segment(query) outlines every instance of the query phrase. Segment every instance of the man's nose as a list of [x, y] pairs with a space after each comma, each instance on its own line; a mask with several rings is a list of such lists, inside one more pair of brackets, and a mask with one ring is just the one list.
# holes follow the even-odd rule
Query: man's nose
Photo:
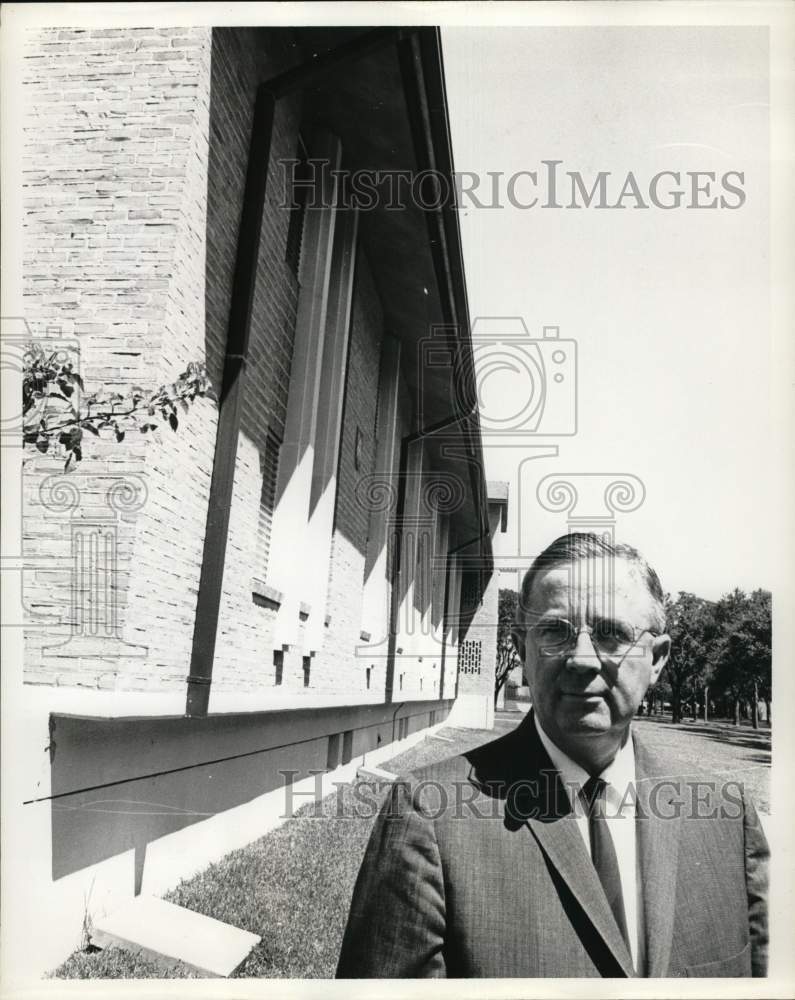
[[586, 629], [582, 628], [578, 631], [574, 646], [567, 661], [568, 666], [584, 670], [601, 670], [601, 662], [597, 654], [590, 635]]

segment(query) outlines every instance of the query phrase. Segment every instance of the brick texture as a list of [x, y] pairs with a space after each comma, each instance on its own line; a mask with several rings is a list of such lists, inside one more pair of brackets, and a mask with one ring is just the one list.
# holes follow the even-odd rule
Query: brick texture
[[[261, 233], [258, 272], [252, 315], [250, 357], [237, 457], [213, 683], [216, 691], [257, 690], [274, 684], [273, 648], [270, 640], [275, 611], [252, 602], [251, 578], [266, 579], [267, 567], [260, 562], [264, 549], [260, 505], [269, 431], [278, 441], [283, 437], [298, 294], [298, 281], [285, 260], [289, 214], [284, 205], [283, 177], [278, 161], [295, 157], [301, 107], [292, 99], [277, 102], [272, 140], [266, 203]], [[238, 226], [241, 213], [256, 84], [290, 67], [292, 56], [282, 34], [257, 30], [215, 29], [213, 40], [211, 151], [208, 178], [207, 259], [207, 354], [214, 373], [220, 374], [229, 313]], [[303, 666], [300, 652], [292, 650], [284, 656], [283, 687], [303, 689]]]
[[[89, 391], [102, 386], [124, 392], [134, 383], [150, 389], [173, 380], [192, 361], [204, 361], [217, 390], [220, 386], [255, 94], [258, 83], [293, 66], [297, 54], [290, 31], [256, 29], [142, 28], [36, 31], [27, 45], [24, 248], [26, 315], [35, 337], [70, 342]], [[182, 415], [176, 434], [166, 427], [147, 437], [129, 433], [123, 443], [91, 437], [77, 471], [62, 477], [62, 459], [30, 452], [25, 466], [26, 680], [30, 683], [155, 692], [184, 690], [190, 656], [217, 425], [217, 405], [204, 399]], [[267, 580], [269, 475], [284, 429], [299, 285], [285, 257], [289, 219], [279, 161], [296, 157], [301, 116], [300, 97], [277, 102], [252, 317], [251, 344], [236, 465], [213, 681], [217, 693], [275, 691], [272, 606], [252, 598], [252, 580]], [[384, 696], [387, 616], [367, 649], [360, 638], [363, 578], [369, 513], [356, 499], [358, 480], [373, 471], [383, 316], [373, 277], [360, 247], [356, 267], [333, 535], [330, 539], [329, 589], [324, 643], [312, 659], [307, 689], [300, 641], [284, 653], [281, 691], [361, 701]], [[415, 664], [407, 686], [413, 696], [435, 697], [434, 680]], [[412, 403], [404, 386], [400, 404], [399, 434], [411, 432]], [[75, 576], [75, 553], [89, 553]], [[356, 468], [357, 433], [362, 439]]]
[[[24, 277], [25, 312], [35, 338], [66, 338], [78, 344], [80, 369], [88, 391], [104, 386], [122, 393], [134, 383], [150, 389], [170, 380], [192, 360], [204, 361], [203, 328], [204, 243], [210, 48], [210, 29], [136, 29], [121, 32], [106, 29], [33, 31], [26, 46], [26, 94]], [[183, 599], [197, 579], [197, 527], [206, 517], [208, 466], [206, 442], [214, 437], [215, 408], [202, 400], [183, 421], [178, 436], [167, 430], [146, 439], [129, 433], [123, 444], [91, 438], [86, 442], [84, 462], [67, 479], [79, 502], [74, 510], [59, 510], [44, 480], [62, 471], [62, 460], [35, 455], [25, 460], [25, 560], [36, 565], [24, 583], [28, 615], [26, 669], [31, 679], [92, 687], [161, 690], [181, 681], [190, 615]], [[90, 632], [49, 656], [42, 648], [67, 639], [75, 617], [71, 599], [90, 591], [92, 574], [101, 582], [104, 568], [95, 562], [79, 579], [72, 577], [72, 531], [96, 519], [113, 524], [117, 565], [110, 592], [93, 607], [105, 624], [115, 615], [115, 641], [94, 641]], [[186, 544], [174, 545], [175, 511], [185, 527]], [[116, 489], [116, 507], [108, 503], [110, 488]], [[49, 621], [40, 618], [42, 610], [54, 613]]]

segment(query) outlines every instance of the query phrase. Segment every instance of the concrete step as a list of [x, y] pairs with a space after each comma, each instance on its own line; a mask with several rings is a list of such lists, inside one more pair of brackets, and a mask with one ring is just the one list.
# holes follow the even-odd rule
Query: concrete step
[[357, 778], [366, 780], [375, 778], [383, 782], [397, 781], [398, 775], [378, 767], [369, 765], [362, 765], [357, 768]]
[[91, 943], [101, 948], [116, 945], [134, 953], [138, 953], [166, 968], [181, 962], [205, 976], [226, 977], [232, 974], [261, 940], [260, 936], [186, 909], [152, 896], [139, 896], [106, 917], [97, 918], [90, 936]]

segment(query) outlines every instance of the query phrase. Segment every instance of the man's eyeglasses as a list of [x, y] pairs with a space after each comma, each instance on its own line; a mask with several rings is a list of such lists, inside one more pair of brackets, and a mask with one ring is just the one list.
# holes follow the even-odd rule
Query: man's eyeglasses
[[569, 653], [575, 648], [580, 633], [584, 631], [590, 636], [592, 644], [597, 654], [613, 657], [626, 655], [645, 632], [655, 635], [659, 634], [648, 628], [639, 629], [625, 623], [609, 620], [600, 621], [593, 626], [585, 625], [577, 627], [567, 620], [559, 618], [542, 620], [528, 627], [540, 652], [546, 656], [557, 656]]

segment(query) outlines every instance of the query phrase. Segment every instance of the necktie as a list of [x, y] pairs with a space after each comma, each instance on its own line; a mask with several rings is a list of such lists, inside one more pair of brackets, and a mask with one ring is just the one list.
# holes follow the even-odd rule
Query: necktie
[[614, 844], [608, 828], [605, 813], [605, 791], [608, 783], [598, 777], [591, 777], [583, 787], [582, 794], [588, 810], [588, 817], [592, 860], [619, 929], [631, 954], [626, 921], [620, 875]]

